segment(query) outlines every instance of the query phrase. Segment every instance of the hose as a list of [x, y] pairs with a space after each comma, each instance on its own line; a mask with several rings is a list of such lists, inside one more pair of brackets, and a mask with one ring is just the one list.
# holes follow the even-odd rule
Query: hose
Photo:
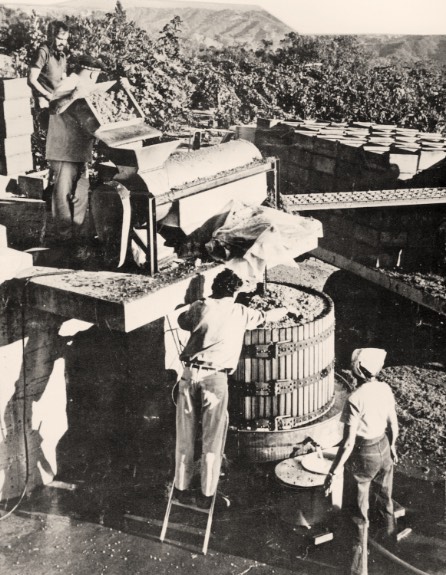
[[[416, 575], [429, 575], [428, 573], [417, 568], [395, 555], [382, 546], [370, 537], [368, 539], [370, 545], [377, 551], [391, 561], [392, 561], [407, 570], [407, 571]], [[339, 567], [329, 564], [324, 562], [324, 563], [307, 558], [295, 557], [299, 560], [305, 563], [310, 563], [324, 567], [335, 571], [340, 569]]]
[[25, 342], [26, 338], [26, 289], [29, 283], [32, 279], [49, 276], [60, 275], [64, 275], [68, 273], [75, 273], [75, 269], [56, 272], [46, 272], [20, 278], [24, 282], [22, 289], [20, 301], [21, 315], [21, 331], [22, 353], [22, 369], [23, 391], [23, 405], [22, 410], [23, 432], [23, 436], [25, 455], [25, 477], [24, 486], [18, 500], [11, 509], [0, 516], [0, 522], [11, 516], [18, 508], [25, 497], [28, 487], [30, 474], [29, 465], [29, 448], [26, 430], [27, 413], [26, 409], [27, 395], [27, 383], [26, 346]]
[[[182, 349], [181, 348], [181, 343], [178, 337], [179, 336], [175, 337], [177, 330], [173, 328], [170, 319], [168, 315], [165, 315], [169, 328], [169, 330], [172, 335], [173, 340], [179, 357], [181, 353]], [[178, 379], [171, 390], [171, 397], [172, 401], [175, 406], [175, 408], [177, 404], [175, 400], [175, 390], [178, 386]], [[180, 360], [183, 367], [184, 367], [184, 363]]]
[[345, 384], [347, 388], [350, 392], [354, 390], [354, 386], [343, 376], [338, 372], [336, 370], [335, 375], [335, 376], [342, 380]]
[[25, 342], [26, 338], [26, 319], [25, 315], [26, 297], [26, 292], [25, 290], [28, 282], [27, 281], [23, 287], [20, 304], [21, 310], [21, 331], [22, 353], [22, 370], [23, 392], [22, 420], [23, 422], [23, 436], [25, 455], [25, 477], [24, 486], [18, 500], [12, 508], [0, 517], [0, 521], [6, 520], [9, 517], [18, 509], [26, 494], [28, 488], [30, 472], [29, 467], [29, 450], [28, 439], [26, 431], [27, 412], [26, 408], [27, 396], [27, 379], [26, 372], [27, 368], [26, 359], [26, 346]]
[[404, 568], [408, 571], [417, 575], [429, 575], [429, 574], [413, 566], [395, 555], [375, 541], [369, 537], [368, 540], [372, 547], [381, 554], [390, 560]]

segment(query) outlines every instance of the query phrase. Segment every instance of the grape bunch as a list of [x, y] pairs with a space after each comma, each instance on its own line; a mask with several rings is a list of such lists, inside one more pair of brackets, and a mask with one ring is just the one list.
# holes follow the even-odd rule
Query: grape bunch
[[91, 104], [99, 115], [104, 123], [113, 123], [133, 119], [138, 117], [126, 92], [122, 89], [118, 89], [114, 90], [110, 90], [107, 92], [99, 92], [93, 93], [90, 97]]

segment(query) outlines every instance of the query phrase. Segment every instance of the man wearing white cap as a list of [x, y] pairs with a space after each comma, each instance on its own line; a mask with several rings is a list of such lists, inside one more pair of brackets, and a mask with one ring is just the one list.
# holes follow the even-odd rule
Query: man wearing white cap
[[385, 350], [374, 348], [363, 348], [353, 351], [351, 362], [351, 370], [357, 381], [357, 388], [346, 401], [341, 419], [344, 423], [344, 434], [337, 454], [325, 481], [326, 495], [330, 493], [333, 476], [337, 474], [348, 460], [349, 471], [353, 479], [353, 489], [352, 498], [353, 502], [352, 515], [354, 534], [352, 559], [348, 571], [351, 575], [367, 575], [367, 553], [369, 494], [371, 483], [377, 496], [376, 500], [377, 510], [383, 522], [383, 531], [386, 536], [393, 536], [395, 529], [392, 495], [393, 473], [393, 466], [397, 461], [395, 444], [398, 433], [398, 426], [393, 393], [386, 383], [378, 381], [376, 377], [384, 365], [386, 354]]

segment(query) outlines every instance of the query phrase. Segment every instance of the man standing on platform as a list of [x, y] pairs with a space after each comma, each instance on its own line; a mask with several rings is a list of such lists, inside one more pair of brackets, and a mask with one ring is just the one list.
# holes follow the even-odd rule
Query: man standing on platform
[[[97, 79], [103, 67], [101, 62], [89, 56], [82, 56], [78, 62], [78, 74], [73, 74], [64, 81], [54, 93], [50, 109], [50, 117], [46, 147], [46, 158], [49, 162], [52, 174], [53, 183], [52, 202], [52, 211], [55, 224], [58, 244], [62, 244], [68, 241], [72, 244], [78, 242], [81, 228], [84, 222], [88, 205], [89, 182], [87, 164], [91, 161], [94, 139], [81, 125], [76, 117], [67, 108], [76, 99], [88, 95]], [[57, 98], [57, 92], [61, 92], [61, 97]]]
[[48, 42], [40, 46], [34, 55], [29, 68], [28, 77], [28, 83], [32, 89], [36, 100], [36, 107], [40, 110], [39, 117], [40, 126], [45, 132], [48, 128], [48, 122], [49, 118], [48, 107], [54, 91], [61, 83], [67, 74], [67, 69], [66, 50], [69, 37], [69, 30], [67, 25], [59, 20], [51, 23], [48, 33]]
[[[176, 464], [174, 497], [181, 503], [186, 503], [209, 509], [214, 494], [217, 488], [228, 423], [228, 374], [236, 369], [242, 347], [245, 331], [256, 327], [266, 321], [277, 321], [286, 315], [287, 308], [279, 308], [264, 312], [249, 308], [234, 301], [237, 294], [244, 282], [231, 270], [225, 269], [215, 277], [212, 287], [212, 297], [194, 302], [188, 310], [179, 315], [178, 323], [181, 328], [192, 333], [180, 357], [185, 367], [179, 385], [176, 420]], [[202, 424], [201, 492], [197, 498], [190, 488], [194, 471], [194, 445], [200, 416]]]

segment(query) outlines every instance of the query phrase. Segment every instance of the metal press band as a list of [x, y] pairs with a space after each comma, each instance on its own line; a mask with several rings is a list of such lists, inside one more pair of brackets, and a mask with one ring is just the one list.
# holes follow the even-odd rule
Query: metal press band
[[276, 431], [282, 431], [291, 430], [299, 426], [314, 420], [318, 419], [327, 413], [333, 406], [335, 400], [334, 396], [328, 403], [318, 410], [306, 415], [296, 416], [283, 415], [270, 418], [259, 418], [251, 420], [247, 420], [242, 423], [242, 428], [247, 430], [253, 426], [255, 430]]
[[319, 372], [310, 376], [294, 380], [285, 379], [283, 380], [273, 380], [266, 382], [251, 382], [247, 383], [239, 382], [233, 382], [232, 387], [238, 390], [243, 396], [275, 396], [290, 393], [293, 391], [315, 384], [322, 379], [326, 378], [334, 370], [334, 360], [330, 364]]
[[315, 344], [323, 342], [334, 334], [334, 324], [328, 328], [328, 329], [321, 333], [301, 341], [286, 341], [272, 342], [265, 344], [249, 344], [244, 346], [244, 356], [247, 357], [261, 359], [271, 359], [293, 354], [297, 351], [303, 350], [314, 345]]

